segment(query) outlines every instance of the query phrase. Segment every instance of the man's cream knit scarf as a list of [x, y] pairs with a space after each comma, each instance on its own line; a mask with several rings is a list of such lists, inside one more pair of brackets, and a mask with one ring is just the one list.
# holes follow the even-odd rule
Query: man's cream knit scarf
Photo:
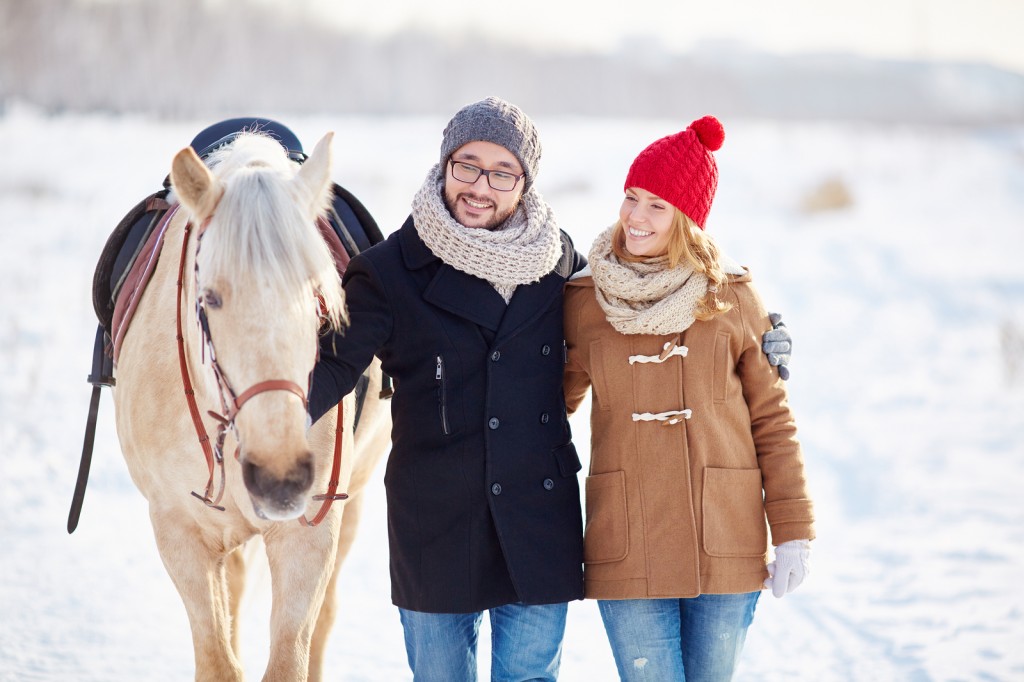
[[616, 257], [611, 248], [613, 227], [605, 231], [595, 240], [589, 255], [589, 264], [595, 284], [596, 298], [610, 324], [620, 333], [664, 335], [682, 332], [694, 322], [697, 304], [708, 290], [708, 278], [702, 273], [697, 273], [689, 263], [683, 263], [669, 269], [667, 256], [647, 259], [641, 262], [623, 262]]
[[561, 237], [553, 212], [533, 187], [525, 192], [515, 212], [502, 224], [493, 229], [467, 228], [453, 218], [443, 200], [444, 178], [440, 165], [434, 165], [413, 201], [412, 213], [418, 234], [433, 254], [455, 269], [488, 281], [508, 304], [516, 287], [538, 281], [553, 270], [561, 256]]

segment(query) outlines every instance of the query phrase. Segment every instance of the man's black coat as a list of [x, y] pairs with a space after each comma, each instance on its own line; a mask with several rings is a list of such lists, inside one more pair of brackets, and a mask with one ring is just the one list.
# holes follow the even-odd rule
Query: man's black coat
[[577, 473], [581, 465], [570, 437], [562, 390], [564, 356], [562, 292], [566, 279], [586, 264], [563, 232], [563, 255], [555, 270], [535, 283], [517, 287], [508, 305], [488, 282], [452, 268], [433, 254], [419, 237], [411, 216], [398, 232], [352, 260], [343, 279], [351, 323], [343, 334], [325, 338], [315, 373], [309, 411], [315, 420], [351, 390], [375, 354], [381, 359], [384, 371], [394, 378], [392, 448], [385, 475], [387, 498], [393, 602], [400, 607], [423, 612], [467, 613], [516, 602], [540, 604], [582, 599], [582, 523]]

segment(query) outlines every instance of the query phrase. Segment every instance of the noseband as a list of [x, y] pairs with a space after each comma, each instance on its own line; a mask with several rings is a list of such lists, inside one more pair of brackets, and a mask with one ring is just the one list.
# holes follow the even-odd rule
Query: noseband
[[301, 400], [304, 408], [308, 408], [307, 391], [291, 380], [266, 380], [255, 384], [240, 394], [236, 393], [219, 364], [210, 331], [206, 310], [200, 299], [196, 305], [198, 319], [204, 341], [204, 347], [209, 353], [211, 363], [219, 389], [224, 416], [218, 415], [211, 412], [211, 416], [225, 422], [233, 427], [237, 415], [244, 404], [257, 395], [264, 392], [281, 390], [291, 392]]

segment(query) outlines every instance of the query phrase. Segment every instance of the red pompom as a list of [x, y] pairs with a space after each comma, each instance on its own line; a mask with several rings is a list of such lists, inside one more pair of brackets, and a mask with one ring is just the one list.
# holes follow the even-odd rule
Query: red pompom
[[720, 149], [724, 140], [724, 128], [718, 119], [709, 115], [701, 118], [693, 122], [690, 127], [693, 129], [701, 143], [709, 150], [713, 152]]

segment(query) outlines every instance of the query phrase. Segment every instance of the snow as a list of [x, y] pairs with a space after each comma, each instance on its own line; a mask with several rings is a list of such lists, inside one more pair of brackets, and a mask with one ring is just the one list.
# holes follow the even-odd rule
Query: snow
[[[726, 121], [719, 194], [707, 226], [731, 256], [750, 267], [769, 308], [781, 311], [796, 340], [790, 387], [819, 518], [810, 578], [798, 591], [780, 600], [762, 595], [737, 676], [738, 680], [1020, 680], [1024, 673], [1024, 379], [1016, 368], [1024, 363], [1024, 129], [890, 127], [844, 124]], [[90, 390], [87, 382], [95, 324], [90, 289], [93, 267], [109, 232], [133, 203], [159, 186], [173, 154], [210, 121], [160, 121], [148, 118], [43, 114], [12, 105], [0, 120], [0, 572], [0, 680], [184, 680], [193, 677], [191, 636], [183, 608], [156, 552], [143, 498], [133, 486], [118, 450], [109, 393], [103, 396], [91, 479], [79, 529], [70, 537], [64, 529], [80, 453]], [[558, 118], [537, 120], [545, 146], [538, 185], [581, 250], [615, 217], [627, 164], [646, 143], [682, 127], [680, 121]], [[334, 177], [365, 203], [387, 233], [401, 225], [416, 189], [436, 159], [444, 119], [319, 116], [286, 119], [309, 149], [326, 130], [336, 130]], [[329, 680], [409, 680], [397, 611], [390, 603], [382, 471], [379, 467], [357, 545], [342, 572], [341, 607], [328, 654]], [[570, 605], [561, 678], [565, 682], [615, 680], [614, 666], [594, 602]], [[268, 641], [268, 574], [258, 570], [242, 614], [244, 666], [250, 679], [262, 676]], [[847, 208], [809, 213], [800, 208], [807, 194], [831, 178], [841, 182], [853, 199]], [[578, 446], [587, 453], [587, 409], [572, 419]], [[481, 634], [481, 668], [486, 679], [489, 654], [486, 624]]]

